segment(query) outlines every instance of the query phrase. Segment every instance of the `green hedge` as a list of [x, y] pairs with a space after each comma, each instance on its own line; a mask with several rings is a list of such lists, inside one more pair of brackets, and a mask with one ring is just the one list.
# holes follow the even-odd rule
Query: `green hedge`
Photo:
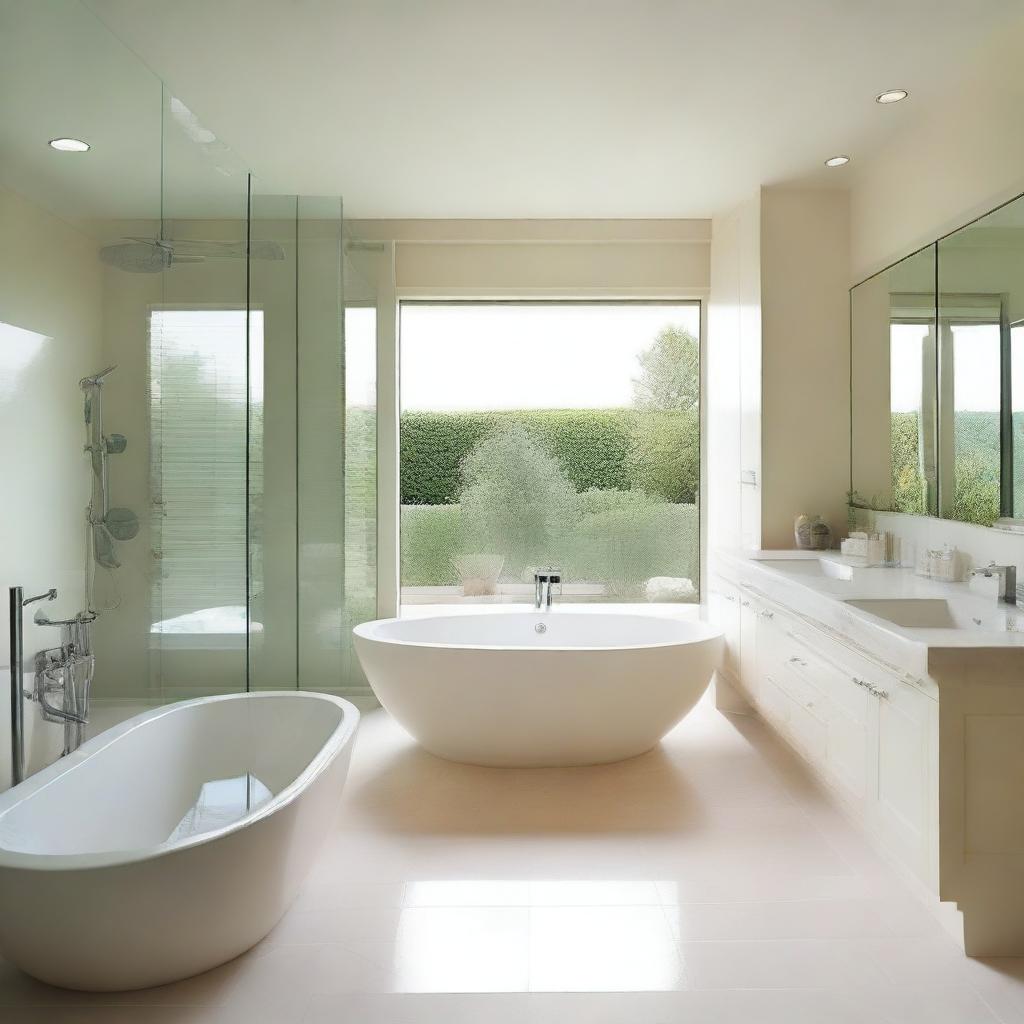
[[[644, 582], [652, 576], [688, 577], [697, 585], [699, 572], [699, 522], [697, 506], [655, 502], [648, 496], [636, 492], [590, 491], [580, 495], [551, 551], [544, 552], [544, 560], [557, 562], [566, 574], [566, 582], [605, 582], [610, 597], [637, 597]], [[438, 506], [403, 506], [401, 512], [401, 577], [403, 586], [459, 585], [452, 558], [463, 552], [460, 536], [461, 507], [455, 503]], [[509, 561], [502, 574], [503, 581], [522, 583], [524, 566]], [[499, 540], [490, 548], [504, 554]]]
[[401, 506], [401, 581], [404, 586], [437, 586], [459, 584], [452, 557], [460, 553], [459, 529], [460, 525], [460, 506], [455, 503], [435, 506]]
[[639, 488], [654, 492], [671, 502], [693, 502], [696, 493], [699, 458], [697, 412], [650, 413], [624, 409], [598, 410], [521, 410], [459, 413], [407, 412], [401, 417], [401, 500], [403, 505], [445, 505], [459, 501], [462, 463], [478, 442], [496, 426], [514, 423], [521, 425], [542, 448], [557, 460], [562, 472], [578, 493], [593, 489], [623, 491]]

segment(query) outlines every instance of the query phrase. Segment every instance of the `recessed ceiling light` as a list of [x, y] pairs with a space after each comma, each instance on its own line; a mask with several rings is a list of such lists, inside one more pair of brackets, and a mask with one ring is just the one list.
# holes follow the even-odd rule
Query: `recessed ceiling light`
[[846, 164], [850, 162], [850, 157], [846, 155], [836, 155], [825, 160], [825, 166], [830, 167], [838, 167]]
[[91, 148], [89, 144], [81, 140], [73, 138], [56, 138], [48, 141], [49, 146], [56, 150], [64, 152], [86, 152]]
[[894, 89], [885, 91], [876, 96], [876, 102], [884, 105], [898, 102], [908, 97], [908, 91], [901, 89]]

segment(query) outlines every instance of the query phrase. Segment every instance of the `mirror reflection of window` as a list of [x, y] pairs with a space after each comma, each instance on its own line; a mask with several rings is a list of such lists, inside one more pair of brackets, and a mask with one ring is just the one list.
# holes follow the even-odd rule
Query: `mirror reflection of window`
[[933, 332], [930, 324], [918, 322], [891, 322], [890, 327], [890, 383], [892, 510], [924, 515], [928, 509], [929, 478], [927, 453], [932, 445], [926, 433], [924, 411], [928, 404], [925, 395], [927, 350], [933, 342]]
[[1014, 481], [1013, 492], [1013, 517], [1024, 519], [1024, 321], [1020, 321], [1010, 326], [1010, 342], [1011, 364], [1010, 375]]
[[944, 324], [952, 339], [952, 448], [953, 492], [947, 511], [949, 518], [989, 526], [1000, 516], [1000, 459], [1001, 445], [1000, 422], [1000, 347], [1001, 331], [997, 321], [984, 323], [970, 322]]

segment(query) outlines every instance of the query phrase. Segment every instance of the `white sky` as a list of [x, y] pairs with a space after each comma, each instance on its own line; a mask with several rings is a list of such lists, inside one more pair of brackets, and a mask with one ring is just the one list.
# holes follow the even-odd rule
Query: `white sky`
[[676, 323], [699, 335], [699, 305], [561, 305], [461, 304], [455, 305], [403, 304], [401, 315], [401, 410], [437, 411], [545, 408], [601, 408], [629, 406], [632, 399], [632, 379], [639, 374], [637, 355], [650, 346], [660, 328]]
[[[1000, 370], [999, 329], [998, 325], [955, 325], [953, 329], [955, 374], [954, 403], [956, 411], [998, 411]], [[891, 372], [890, 376], [891, 406], [893, 411], [919, 410], [921, 401], [921, 341], [927, 333], [927, 326], [914, 324], [892, 324], [890, 336]], [[1013, 405], [1015, 409], [1024, 409], [1024, 359], [1017, 354], [1024, 352], [1024, 326], [1017, 326], [1010, 331], [1013, 349], [1012, 372]]]
[[346, 403], [348, 407], [373, 408], [376, 404], [376, 307], [347, 307], [345, 311], [345, 367]]

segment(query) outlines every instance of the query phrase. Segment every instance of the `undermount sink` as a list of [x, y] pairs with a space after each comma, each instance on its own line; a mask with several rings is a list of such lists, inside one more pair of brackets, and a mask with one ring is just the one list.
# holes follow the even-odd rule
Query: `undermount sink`
[[852, 580], [852, 570], [850, 566], [822, 558], [789, 558], [787, 559], [760, 559], [759, 564], [768, 568], [790, 574], [838, 580]]
[[1018, 609], [1009, 605], [986, 607], [974, 599], [954, 600], [938, 598], [901, 598], [897, 599], [849, 599], [845, 603], [898, 626], [909, 628], [1024, 632], [1024, 617]]

